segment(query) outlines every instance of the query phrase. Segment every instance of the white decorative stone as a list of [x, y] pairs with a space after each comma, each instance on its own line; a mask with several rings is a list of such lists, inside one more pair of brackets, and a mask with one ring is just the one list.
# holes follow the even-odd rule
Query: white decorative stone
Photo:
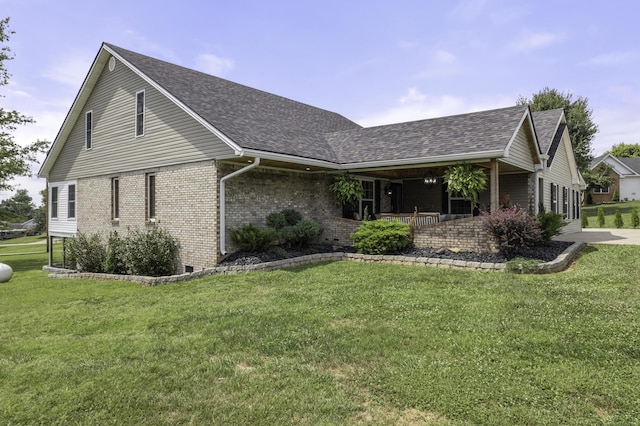
[[13, 272], [12, 268], [8, 265], [3, 263], [0, 263], [0, 283], [8, 282], [11, 279]]

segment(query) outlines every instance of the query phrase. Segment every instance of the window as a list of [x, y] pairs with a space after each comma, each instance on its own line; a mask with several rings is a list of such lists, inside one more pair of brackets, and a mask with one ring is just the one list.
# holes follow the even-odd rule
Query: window
[[111, 202], [112, 220], [119, 220], [119, 178], [115, 177], [116, 178], [112, 178], [111, 185], [111, 194], [112, 192]]
[[366, 220], [365, 215], [365, 208], [367, 208], [368, 215], [372, 215], [375, 213], [374, 208], [374, 181], [363, 180], [362, 183], [364, 193], [363, 197], [360, 201], [359, 211], [360, 217], [364, 220]]
[[558, 213], [558, 186], [552, 183], [550, 184], [550, 188], [551, 194], [550, 192], [551, 200], [551, 211], [554, 213]]
[[145, 91], [136, 92], [136, 134], [135, 132], [136, 137], [144, 135], [144, 122], [145, 100]]
[[68, 218], [75, 218], [76, 216], [76, 185], [69, 185], [68, 188]]
[[568, 209], [569, 205], [569, 190], [567, 187], [563, 187], [563, 210], [564, 218], [567, 219], [570, 217], [568, 215], [569, 211]]
[[146, 178], [145, 190], [146, 196], [146, 219], [151, 222], [155, 221], [156, 214], [155, 207], [155, 174], [145, 174]]
[[598, 186], [594, 186], [593, 191], [593, 193], [600, 194], [608, 194], [610, 189], [609, 190], [609, 186], [604, 187]]
[[58, 187], [51, 187], [51, 218], [57, 218], [58, 216]]
[[92, 127], [93, 123], [92, 116], [92, 111], [87, 111], [85, 117], [85, 145], [87, 150], [91, 149], [92, 147]]

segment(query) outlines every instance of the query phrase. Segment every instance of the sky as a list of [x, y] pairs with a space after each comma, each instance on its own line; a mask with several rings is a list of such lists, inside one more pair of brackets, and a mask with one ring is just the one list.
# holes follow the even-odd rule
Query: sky
[[[120, 0], [99, 1], [49, 0], [0, 0], [0, 18], [10, 17], [10, 29], [15, 32], [6, 44], [16, 57], [4, 64], [11, 74], [9, 85], [0, 86], [0, 107], [30, 115], [37, 123], [21, 127], [12, 134], [18, 143], [27, 144], [38, 139], [54, 140], [103, 41], [108, 43], [335, 112], [365, 126], [394, 123], [511, 106], [521, 97], [529, 98], [547, 86], [586, 99], [599, 132], [592, 143], [593, 154], [598, 156], [619, 142], [640, 143], [640, 27], [638, 20], [640, 5], [632, 0], [523, 1], [513, 0], [385, 0], [269, 0], [180, 1]], [[46, 182], [34, 176], [15, 179], [16, 188], [28, 189], [37, 205]], [[13, 192], [0, 192], [0, 200], [12, 196]], [[41, 164], [33, 164], [34, 175]]]

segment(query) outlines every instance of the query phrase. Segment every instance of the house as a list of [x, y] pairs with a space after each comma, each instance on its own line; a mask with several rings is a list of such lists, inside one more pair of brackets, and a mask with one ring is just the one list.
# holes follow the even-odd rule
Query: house
[[347, 173], [361, 180], [366, 195], [358, 203], [356, 215], [362, 217], [365, 208], [374, 215], [430, 212], [438, 217], [464, 219], [439, 222], [415, 234], [414, 244], [441, 244], [479, 250], [487, 245], [477, 218], [469, 217], [473, 207], [469, 201], [448, 193], [441, 177], [448, 166], [468, 162], [487, 171], [489, 186], [479, 199], [485, 209], [497, 210], [501, 198], [509, 197], [512, 201], [535, 212], [540, 202], [548, 209], [566, 212], [569, 221], [579, 218], [579, 203], [572, 211], [580, 184], [562, 114], [558, 113], [546, 121], [541, 141], [535, 117], [526, 105], [418, 121], [365, 128], [340, 115], [104, 43], [100, 49], [38, 173], [49, 182], [49, 237], [72, 238], [79, 232], [92, 234], [160, 226], [169, 231], [180, 243], [179, 272], [196, 270], [215, 265], [233, 246], [228, 231], [249, 223], [264, 225], [267, 214], [289, 207], [322, 224], [326, 243], [351, 244], [349, 236], [361, 223], [346, 217], [328, 189], [335, 174]]
[[617, 191], [619, 200], [633, 200], [640, 199], [640, 158], [630, 158], [616, 157], [610, 154], [605, 154], [591, 161], [590, 168], [592, 171], [601, 164], [606, 164], [611, 167], [610, 177], [613, 179], [613, 183], [606, 187], [596, 186], [589, 189], [594, 204], [613, 202], [614, 193]]
[[538, 174], [537, 191], [538, 204], [535, 211], [539, 211], [540, 206], [544, 206], [544, 210], [562, 214], [567, 224], [562, 231], [566, 233], [577, 232], [581, 230], [580, 220], [582, 201], [582, 194], [586, 187], [586, 183], [577, 167], [567, 126], [566, 118], [563, 108], [544, 111], [534, 112], [533, 117], [539, 142], [544, 158]]

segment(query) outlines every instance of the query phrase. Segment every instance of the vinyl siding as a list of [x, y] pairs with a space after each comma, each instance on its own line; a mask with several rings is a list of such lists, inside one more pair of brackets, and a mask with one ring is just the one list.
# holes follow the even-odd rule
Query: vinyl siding
[[[49, 213], [49, 223], [48, 227], [49, 231], [49, 235], [54, 236], [67, 237], [74, 236], [77, 231], [77, 220], [68, 218], [69, 185], [76, 185], [76, 218], [78, 213], [79, 201], [77, 195], [79, 193], [76, 181], [64, 181], [60, 182], [49, 182]], [[57, 218], [51, 218], [51, 194], [53, 186], [58, 188], [58, 199]]]
[[569, 218], [567, 221], [570, 223], [562, 229], [563, 233], [580, 231], [581, 227], [580, 219], [573, 217], [573, 197], [581, 191], [579, 184], [574, 184], [570, 164], [571, 159], [567, 153], [572, 149], [568, 132], [565, 127], [563, 136], [552, 161], [551, 166], [538, 175], [544, 180], [540, 189], [542, 193], [542, 200], [546, 211], [551, 211], [551, 195], [550, 186], [552, 183], [558, 186], [558, 212], [563, 213], [563, 187], [569, 188], [568, 212]]
[[[83, 111], [93, 110], [92, 150], [85, 150], [85, 127], [84, 118], [76, 121], [68, 138], [64, 143], [62, 150], [51, 170], [49, 181], [61, 181], [142, 169], [208, 160], [232, 154], [233, 150], [179, 107], [118, 60], [114, 71], [109, 71], [106, 65], [102, 71], [97, 83], [84, 106]], [[141, 90], [145, 90], [144, 136], [135, 137], [135, 96]]]
[[538, 160], [534, 158], [535, 151], [535, 147], [531, 137], [531, 128], [528, 122], [525, 122], [519, 129], [517, 134], [509, 148], [509, 157], [500, 160], [503, 162], [531, 172], [534, 172], [534, 164], [538, 162]]

